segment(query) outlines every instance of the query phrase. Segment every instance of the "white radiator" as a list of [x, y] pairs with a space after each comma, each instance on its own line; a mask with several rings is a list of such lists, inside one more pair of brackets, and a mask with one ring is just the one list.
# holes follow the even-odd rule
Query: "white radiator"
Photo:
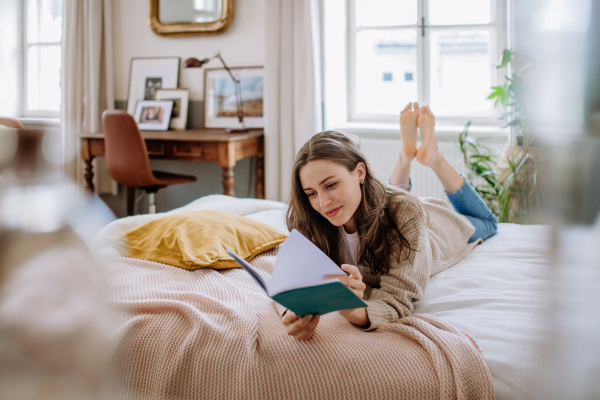
[[[376, 175], [385, 182], [388, 183], [399, 153], [401, 149], [401, 142], [397, 140], [371, 139], [365, 139], [361, 138], [361, 147]], [[413, 187], [411, 193], [419, 197], [434, 197], [447, 200], [444, 189], [438, 178], [431, 168], [423, 166], [414, 159], [412, 163], [411, 168], [411, 176]], [[456, 168], [459, 173], [465, 173], [465, 168], [462, 153], [452, 142], [446, 141], [440, 141], [438, 144], [439, 149], [450, 164]], [[416, 146], [419, 147], [420, 143]]]

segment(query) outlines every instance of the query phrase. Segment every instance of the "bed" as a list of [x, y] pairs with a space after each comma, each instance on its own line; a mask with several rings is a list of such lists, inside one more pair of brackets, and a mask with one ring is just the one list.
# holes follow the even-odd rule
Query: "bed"
[[[255, 335], [251, 355], [239, 354], [239, 369], [227, 366], [232, 388], [242, 377], [241, 369], [257, 367], [248, 363], [248, 359], [272, 356], [264, 363], [278, 363], [274, 355], [268, 352], [269, 346], [290, 346], [282, 325], [281, 334], [267, 340], [261, 336], [260, 325], [267, 320], [277, 329], [278, 317], [273, 307], [269, 308], [257, 286], [241, 269], [217, 272], [208, 270], [188, 271], [153, 262], [125, 258], [110, 247], [103, 237], [113, 235], [165, 215], [185, 211], [211, 209], [242, 215], [284, 230], [285, 204], [266, 200], [238, 199], [215, 195], [199, 199], [181, 208], [162, 214], [130, 217], [112, 222], [96, 235], [94, 242], [96, 256], [106, 268], [109, 281], [111, 302], [122, 311], [113, 337], [120, 353], [126, 354], [116, 374], [122, 374], [118, 390], [134, 398], [166, 397], [177, 398], [211, 397], [224, 398], [233, 394], [246, 397], [225, 385], [222, 392], [204, 393], [200, 383], [194, 384], [181, 377], [197, 377], [200, 372], [189, 372], [210, 359], [218, 364], [207, 352], [210, 348], [200, 348], [193, 337], [209, 333], [192, 323], [184, 338], [176, 337], [166, 326], [176, 320], [187, 321], [192, 313], [207, 321], [216, 321], [231, 315], [233, 307], [221, 304], [215, 308], [197, 306], [210, 303], [211, 294], [203, 293], [200, 283], [218, 277], [238, 286], [229, 301], [254, 316], [239, 324], [239, 330], [227, 334], [239, 337]], [[550, 275], [550, 226], [500, 224], [498, 233], [479, 246], [456, 265], [432, 277], [423, 298], [416, 303], [415, 314], [431, 315], [467, 333], [477, 341], [490, 374], [496, 399], [538, 398], [541, 392], [541, 351], [547, 332], [546, 308], [548, 304], [547, 291]], [[360, 391], [372, 379], [363, 368], [364, 359], [343, 359], [348, 368], [344, 373], [357, 374], [358, 386], [343, 393], [349, 381], [332, 365], [330, 376], [322, 378], [330, 383], [331, 391], [325, 390], [323, 397], [346, 397], [351, 392], [361, 398], [420, 398], [406, 393], [409, 387], [425, 383], [411, 381], [403, 382], [397, 377], [376, 393]], [[322, 317], [321, 324], [337, 324], [342, 340], [352, 340], [352, 327], [335, 312]], [[310, 391], [299, 391], [291, 386], [289, 392], [273, 389], [266, 398], [312, 398]], [[269, 389], [280, 376], [263, 377], [256, 385]], [[159, 363], [156, 354], [179, 360], [172, 367]], [[284, 374], [297, 373], [281, 363], [275, 370]], [[292, 346], [300, 352], [310, 351], [309, 342]], [[167, 303], [173, 305], [177, 311], [160, 312]], [[147, 282], [161, 282], [161, 292]], [[249, 296], [260, 306], [246, 305]], [[366, 341], [359, 345], [368, 350], [373, 344]], [[136, 303], [135, 313], [128, 307]], [[204, 375], [213, 370], [204, 368]], [[154, 347], [151, 353], [145, 347]]]

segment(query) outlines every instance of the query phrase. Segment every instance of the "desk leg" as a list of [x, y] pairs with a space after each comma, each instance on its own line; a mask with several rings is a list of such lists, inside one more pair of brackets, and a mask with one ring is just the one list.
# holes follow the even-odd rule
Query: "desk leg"
[[259, 151], [256, 157], [256, 188], [255, 192], [256, 198], [260, 199], [264, 199], [264, 142], [264, 138], [261, 138], [259, 147]]
[[223, 180], [222, 182], [224, 190], [224, 195], [233, 196], [235, 196], [233, 188], [234, 182], [233, 175], [234, 177], [233, 168], [226, 167], [222, 167], [223, 171]]
[[219, 163], [223, 170], [223, 180], [222, 182], [224, 191], [224, 195], [235, 196], [233, 188], [234, 184], [234, 178], [233, 168], [236, 163], [235, 154], [236, 156], [235, 143], [224, 142], [219, 144], [219, 149], [218, 153], [219, 157]]
[[86, 184], [86, 188], [92, 192], [92, 193], [95, 192], [95, 188], [93, 182], [93, 178], [94, 174], [92, 162], [94, 157], [90, 157], [89, 159], [85, 160], [84, 161], [85, 165], [84, 166], [84, 176]]
[[135, 187], [126, 186], [127, 190], [126, 194], [127, 206], [127, 216], [130, 216], [134, 215], [135, 201]]
[[84, 172], [85, 188], [89, 190], [93, 193], [95, 192], [93, 181], [93, 176], [94, 174], [92, 162], [95, 156], [91, 156], [89, 149], [89, 141], [84, 138], [81, 142], [81, 152], [82, 158], [84, 162]]

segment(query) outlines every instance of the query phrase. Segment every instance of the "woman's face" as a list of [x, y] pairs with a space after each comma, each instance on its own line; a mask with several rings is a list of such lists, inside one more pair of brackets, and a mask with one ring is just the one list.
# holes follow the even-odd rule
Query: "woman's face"
[[312, 207], [335, 226], [340, 226], [349, 222], [353, 228], [354, 223], [353, 216], [361, 201], [362, 197], [360, 182], [365, 176], [365, 163], [359, 162], [355, 170], [350, 172], [343, 166], [328, 160], [313, 160], [300, 169], [299, 174], [303, 191], [308, 198]]

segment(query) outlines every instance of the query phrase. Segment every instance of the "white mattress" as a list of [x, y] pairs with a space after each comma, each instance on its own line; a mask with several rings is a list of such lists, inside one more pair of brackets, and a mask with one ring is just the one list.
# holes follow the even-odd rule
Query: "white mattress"
[[[475, 338], [483, 350], [484, 358], [492, 374], [497, 400], [538, 398], [541, 391], [541, 364], [539, 360], [547, 329], [547, 309], [549, 302], [547, 295], [550, 278], [550, 243], [551, 227], [538, 225], [524, 226], [512, 224], [500, 224], [498, 233], [484, 242], [457, 264], [431, 278], [423, 298], [416, 305], [415, 312], [431, 314], [465, 331]], [[205, 197], [167, 214], [198, 209], [216, 209], [241, 215], [267, 223], [285, 231], [285, 203], [245, 199], [235, 199], [217, 195]], [[98, 247], [104, 247], [100, 237], [139, 225], [166, 214], [157, 214], [125, 218], [110, 224], [96, 236]]]

